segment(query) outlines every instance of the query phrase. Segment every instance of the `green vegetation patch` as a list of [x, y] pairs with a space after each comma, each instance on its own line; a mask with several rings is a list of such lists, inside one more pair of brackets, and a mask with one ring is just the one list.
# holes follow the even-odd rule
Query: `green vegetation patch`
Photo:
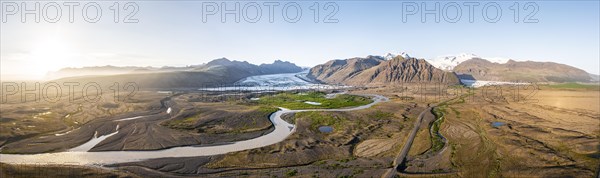
[[[181, 119], [173, 119], [163, 122], [162, 125], [177, 129], [193, 129], [197, 120], [200, 118], [201, 114], [199, 113], [196, 113], [189, 115]], [[183, 112], [181, 113], [188, 111], [185, 109], [183, 109], [179, 112]]]
[[293, 170], [289, 170], [286, 172], [286, 176], [288, 177], [292, 177], [297, 175], [298, 173], [298, 171], [294, 169]]
[[560, 84], [554, 84], [548, 85], [548, 87], [558, 89], [585, 89], [600, 90], [600, 85], [594, 84], [589, 84], [571, 83], [562, 83]]
[[[313, 92], [295, 93], [285, 92], [274, 95], [261, 97], [259, 101], [251, 101], [259, 104], [271, 106], [276, 107], [281, 107], [291, 109], [325, 109], [340, 108], [358, 106], [365, 105], [371, 103], [372, 101], [370, 98], [361, 96], [342, 94], [337, 96], [333, 98], [325, 98], [325, 93], [321, 92]], [[320, 105], [313, 105], [304, 102], [313, 102], [320, 103]]]
[[330, 126], [334, 128], [334, 132], [336, 130], [340, 130], [347, 119], [336, 115], [332, 115], [331, 113], [326, 113], [314, 111], [310, 111], [308, 112], [304, 112], [296, 113], [296, 118], [303, 118], [310, 119], [311, 123], [311, 127], [310, 128], [316, 131], [321, 126]]
[[387, 119], [391, 119], [395, 118], [395, 117], [394, 113], [387, 112], [383, 112], [379, 110], [375, 111], [375, 113], [372, 113], [368, 114], [369, 117], [374, 119], [377, 120]]
[[432, 146], [430, 151], [435, 152], [439, 151], [443, 148], [445, 144], [442, 137], [439, 132], [441, 126], [444, 121], [444, 116], [447, 111], [446, 109], [449, 108], [455, 113], [457, 117], [460, 117], [460, 112], [454, 108], [448, 106], [451, 106], [449, 105], [460, 104], [465, 103], [465, 98], [474, 94], [470, 92], [457, 98], [442, 102], [438, 106], [434, 107], [432, 111], [436, 119], [432, 124], [431, 127], [430, 131]]
[[[163, 122], [162, 125], [172, 128], [177, 129], [182, 129], [186, 130], [199, 129], [206, 131], [207, 129], [216, 131], [214, 132], [220, 132], [224, 130], [217, 130], [206, 128], [203, 126], [198, 126], [199, 120], [203, 119], [207, 119], [212, 120], [210, 125], [221, 125], [235, 129], [226, 132], [243, 132], [249, 129], [256, 128], [257, 120], [268, 120], [268, 116], [272, 113], [276, 112], [278, 108], [263, 106], [255, 106], [251, 110], [239, 112], [219, 110], [217, 109], [205, 112], [197, 111], [189, 111], [184, 109], [179, 113], [186, 113], [177, 118], [173, 119]], [[207, 117], [212, 117], [212, 119]]]
[[431, 150], [432, 152], [436, 152], [442, 149], [443, 148], [445, 143], [439, 134], [439, 130], [444, 119], [445, 107], [437, 107], [433, 109], [433, 112], [437, 120], [433, 122], [431, 129], [432, 141], [432, 146]]

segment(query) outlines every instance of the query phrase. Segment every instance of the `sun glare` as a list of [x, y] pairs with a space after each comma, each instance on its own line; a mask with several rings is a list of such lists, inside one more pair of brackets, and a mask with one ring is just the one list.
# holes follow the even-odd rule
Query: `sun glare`
[[65, 40], [59, 37], [51, 37], [39, 41], [34, 44], [34, 47], [30, 54], [29, 58], [30, 64], [32, 70], [31, 72], [39, 77], [43, 77], [46, 73], [50, 71], [54, 71], [67, 66], [71, 66], [70, 62], [73, 56], [69, 46]]

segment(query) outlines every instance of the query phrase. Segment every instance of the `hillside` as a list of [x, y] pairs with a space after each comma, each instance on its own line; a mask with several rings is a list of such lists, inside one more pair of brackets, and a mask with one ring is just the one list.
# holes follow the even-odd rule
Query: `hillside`
[[475, 58], [463, 62], [454, 67], [454, 72], [462, 76], [477, 80], [498, 81], [512, 81], [535, 82], [588, 82], [592, 79], [588, 73], [580, 69], [570, 66], [562, 64], [550, 62], [518, 61], [510, 60], [505, 63], [494, 63], [483, 59]]
[[365, 58], [353, 58], [342, 60], [338, 59], [329, 61], [324, 64], [318, 65], [310, 69], [310, 70], [307, 76], [308, 77], [324, 83], [329, 83], [338, 84], [343, 83], [357, 74], [365, 70], [376, 66], [385, 61], [382, 57], [376, 56], [368, 56]]
[[421, 82], [436, 82], [450, 84], [458, 84], [459, 80], [453, 72], [446, 72], [436, 68], [423, 59], [409, 58], [406, 59], [399, 55], [389, 60], [384, 60], [380, 57], [376, 56], [369, 56], [366, 58], [355, 58], [344, 60], [334, 60], [315, 67], [310, 70], [308, 77], [312, 78], [325, 83], [334, 84], [344, 84], [358, 86], [374, 86], [390, 84], [410, 83]]

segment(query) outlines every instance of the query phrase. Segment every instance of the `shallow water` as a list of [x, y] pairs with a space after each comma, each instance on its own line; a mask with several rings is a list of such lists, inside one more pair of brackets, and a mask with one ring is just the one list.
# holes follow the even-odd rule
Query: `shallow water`
[[498, 127], [503, 126], [507, 123], [501, 122], [493, 122], [491, 123], [492, 127]]
[[68, 134], [75, 130], [76, 130], [78, 129], [74, 129], [72, 130], [66, 131], [68, 132], [53, 134], [56, 136], [60, 136]]
[[114, 132], [106, 135], [99, 136], [98, 138], [97, 133], [93, 136], [95, 137], [91, 139], [87, 142], [77, 147], [70, 149], [69, 152], [86, 152], [90, 150], [96, 145], [106, 139], [118, 133], [118, 125], [117, 127], [117, 131]]
[[304, 103], [312, 105], [321, 105], [321, 103], [309, 101], [305, 101]]
[[333, 132], [333, 128], [330, 126], [321, 126], [317, 129], [321, 132], [324, 133], [329, 133]]
[[137, 117], [133, 117], [121, 119], [115, 120], [116, 121], [121, 121], [134, 120], [146, 117], [147, 116], [135, 116]]

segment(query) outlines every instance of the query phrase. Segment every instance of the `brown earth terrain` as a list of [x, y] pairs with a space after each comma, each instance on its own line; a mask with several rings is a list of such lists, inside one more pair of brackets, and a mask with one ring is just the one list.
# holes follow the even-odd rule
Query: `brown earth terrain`
[[[396, 155], [404, 140], [420, 107], [412, 104], [403, 104], [396, 98], [390, 102], [382, 103], [375, 107], [363, 110], [348, 112], [309, 112], [297, 113], [291, 116], [296, 123], [297, 131], [281, 143], [261, 148], [222, 155], [202, 158], [202, 163], [187, 160], [183, 165], [173, 159], [166, 158], [135, 163], [113, 165], [146, 176], [158, 175], [165, 176], [172, 176], [187, 173], [191, 175], [214, 176], [232, 176], [260, 174], [264, 172], [277, 176], [276, 172], [307, 176], [311, 175], [328, 177], [335, 175], [339, 176], [350, 175], [359, 177], [382, 174], [386, 169], [390, 167], [393, 156]], [[332, 133], [319, 132], [318, 127], [326, 124], [335, 128]], [[163, 169], [170, 166], [169, 170]], [[402, 109], [398, 110], [399, 105]]]
[[[153, 92], [142, 92], [130, 100], [139, 102], [126, 103], [110, 101], [106, 98], [108, 104], [102, 105], [86, 102], [76, 103], [65, 101], [53, 107], [53, 103], [33, 102], [35, 107], [48, 107], [47, 109], [28, 112], [23, 112], [23, 107], [32, 103], [19, 103], [3, 105], [2, 126], [2, 138], [5, 138], [2, 147], [2, 153], [35, 153], [64, 151], [86, 142], [95, 136], [105, 135], [115, 132], [118, 126], [119, 132], [96, 145], [91, 151], [132, 150], [153, 150], [186, 145], [218, 144], [257, 137], [271, 131], [273, 126], [268, 119], [268, 115], [277, 109], [238, 103], [245, 102], [239, 97], [231, 101], [223, 101], [224, 97], [218, 97], [209, 95], [187, 94], [170, 95]], [[172, 108], [171, 114], [166, 112], [167, 108]], [[141, 102], [141, 98], [146, 99]]]
[[484, 59], [474, 58], [461, 63], [454, 68], [453, 71], [459, 74], [468, 75], [464, 77], [467, 77], [478, 80], [497, 81], [510, 81], [533, 82], [588, 82], [592, 80], [589, 74], [583, 70], [563, 64], [550, 62], [518, 61], [510, 60], [506, 63], [502, 64], [490, 62]]
[[[440, 132], [449, 142], [436, 154], [427, 153], [426, 148], [433, 143], [427, 139], [431, 132], [421, 131], [411, 152], [416, 158], [407, 162], [407, 168], [403, 170], [409, 173], [455, 173], [451, 176], [468, 177], [496, 177], [500, 176], [517, 177], [593, 177], [598, 170], [600, 147], [600, 107], [596, 102], [587, 102], [589, 106], [582, 108], [577, 108], [572, 105], [593, 98], [598, 98], [598, 90], [559, 90], [541, 89], [535, 96], [523, 101], [515, 102], [505, 98], [501, 99], [488, 96], [482, 96], [480, 90], [469, 96], [446, 105]], [[561, 96], [560, 101], [569, 107], [555, 107], [556, 103], [536, 102], [553, 99], [543, 99], [549, 95], [557, 97]], [[494, 126], [494, 122], [502, 123]]]
[[[515, 93], [509, 88], [498, 87], [471, 89], [458, 87], [445, 91], [436, 91], [437, 87], [426, 89], [408, 85], [400, 87], [396, 86], [354, 89], [351, 93], [377, 93], [389, 97], [391, 101], [378, 104], [372, 108], [348, 112], [302, 112], [282, 117], [296, 125], [296, 132], [280, 143], [260, 148], [214, 156], [181, 158], [164, 158], [109, 166], [124, 176], [159, 177], [197, 176], [206, 177], [312, 177], [380, 177], [393, 167], [392, 163], [406, 142], [418, 115], [430, 105], [436, 104], [432, 112], [425, 114], [406, 158], [393, 174], [400, 177], [591, 177], [596, 176], [600, 162], [600, 91], [592, 89], [559, 89], [547, 87]], [[117, 150], [158, 149], [175, 145], [220, 143], [257, 137], [270, 131], [271, 125], [267, 117], [272, 110], [247, 102], [249, 97], [257, 97], [251, 94], [240, 97], [208, 97], [202, 93], [183, 93], [172, 96], [167, 100], [158, 96], [149, 109], [143, 112], [153, 115], [140, 120], [113, 121], [127, 117], [125, 113], [89, 121], [83, 127], [72, 132], [75, 136], [64, 135], [64, 140], [50, 139], [46, 140], [33, 137], [7, 142], [3, 151], [10, 152], [37, 152], [63, 150], [70, 146], [53, 146], [52, 141], [74, 146], [92, 137], [95, 130], [101, 133], [113, 133], [117, 123], [121, 123], [119, 133], [96, 146], [93, 151]], [[334, 132], [326, 133], [319, 130], [320, 126], [331, 126]], [[174, 110], [169, 114], [164, 112], [166, 106], [161, 106], [161, 99]], [[37, 134], [48, 135], [56, 133], [38, 129]], [[27, 169], [11, 169], [13, 174], [27, 171]], [[21, 119], [15, 115], [11, 121], [22, 123]], [[133, 131], [142, 128], [145, 132]], [[166, 136], [176, 138], [167, 140]]]

